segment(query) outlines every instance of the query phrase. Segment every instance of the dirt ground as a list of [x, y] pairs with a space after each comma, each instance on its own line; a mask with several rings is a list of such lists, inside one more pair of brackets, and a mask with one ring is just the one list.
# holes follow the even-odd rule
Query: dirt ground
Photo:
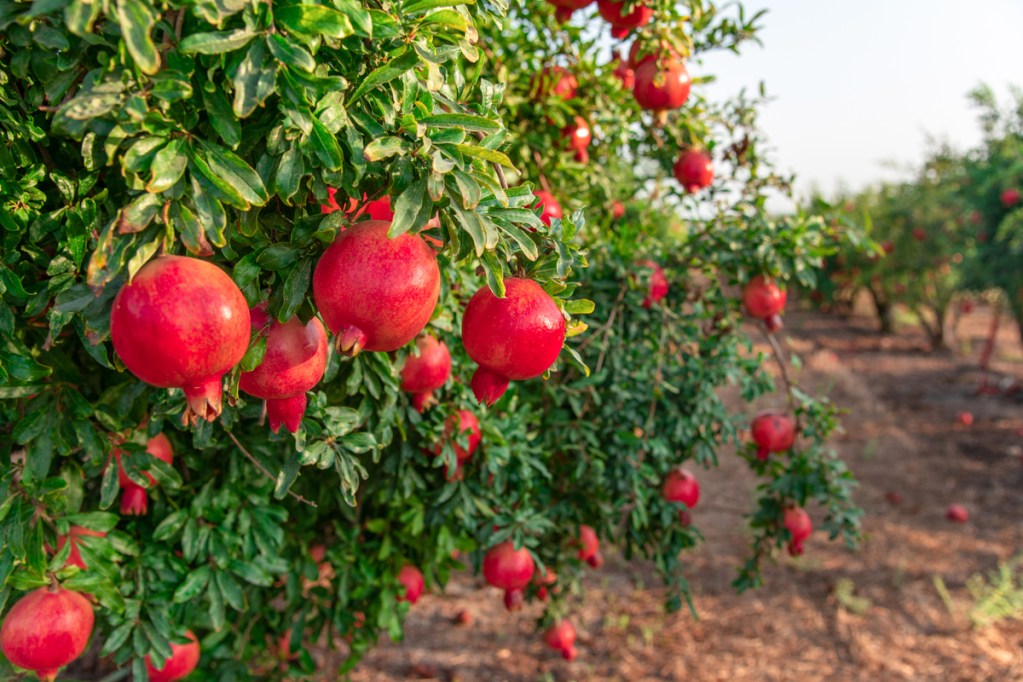
[[[690, 558], [699, 622], [684, 611], [668, 616], [662, 609], [663, 593], [650, 566], [626, 564], [610, 553], [604, 567], [590, 574], [585, 602], [579, 604], [573, 619], [579, 632], [579, 658], [570, 664], [545, 647], [534, 628], [539, 606], [509, 615], [496, 591], [467, 576], [454, 580], [445, 595], [425, 595], [408, 618], [405, 642], [381, 645], [363, 661], [352, 677], [357, 682], [382, 682], [412, 679], [473, 681], [674, 680], [768, 681], [858, 680], [1023, 681], [1023, 621], [1006, 619], [985, 627], [972, 627], [969, 614], [974, 602], [965, 584], [971, 575], [990, 572], [1023, 549], [1023, 396], [975, 395], [981, 378], [977, 363], [991, 313], [983, 305], [960, 321], [953, 351], [925, 352], [923, 335], [910, 328], [892, 337], [877, 336], [870, 318], [843, 319], [812, 314], [788, 314], [786, 344], [804, 362], [796, 381], [846, 407], [845, 431], [834, 444], [861, 483], [855, 498], [866, 511], [863, 547], [852, 553], [816, 532], [800, 559], [781, 557], [766, 567], [764, 589], [738, 596], [729, 586], [747, 542], [742, 517], [750, 507], [754, 477], [739, 459], [722, 452], [720, 469], [699, 473], [703, 496], [693, 518], [708, 540]], [[1020, 340], [1014, 325], [1002, 324], [994, 366], [1002, 379], [1023, 376]], [[964, 504], [972, 517], [963, 525], [945, 520], [949, 503]], [[471, 626], [454, 626], [452, 617], [463, 608], [473, 617]], [[972, 426], [962, 425], [957, 416], [966, 410], [975, 417]]]

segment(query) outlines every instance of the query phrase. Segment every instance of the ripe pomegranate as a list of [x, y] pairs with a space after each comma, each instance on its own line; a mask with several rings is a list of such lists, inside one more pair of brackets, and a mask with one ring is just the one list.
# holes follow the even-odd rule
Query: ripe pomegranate
[[563, 215], [562, 208], [551, 192], [544, 190], [534, 190], [534, 194], [538, 200], [533, 204], [532, 208], [541, 208], [542, 212], [540, 217], [542, 222], [549, 226], [553, 218], [562, 218]]
[[626, 0], [597, 0], [599, 13], [612, 27], [611, 34], [614, 39], [621, 39], [627, 36], [633, 29], [638, 28], [648, 23], [653, 15], [653, 10], [641, 3], [636, 3], [633, 10], [627, 14], [623, 14]]
[[788, 294], [772, 280], [761, 275], [756, 275], [745, 285], [743, 292], [743, 301], [747, 311], [754, 318], [762, 319], [769, 331], [776, 331], [782, 328], [781, 314], [784, 310]]
[[[479, 446], [482, 437], [478, 418], [472, 412], [463, 409], [458, 411], [446, 420], [445, 429], [445, 434], [449, 440], [457, 422], [457, 442], [452, 445], [459, 465], [460, 465], [469, 459]], [[442, 451], [442, 444], [437, 444], [432, 452], [438, 457]], [[467, 447], [463, 447], [459, 442], [464, 442], [467, 438]]]
[[687, 508], [679, 511], [680, 520], [684, 526], [689, 525], [682, 515], [691, 510], [697, 505], [700, 497], [700, 489], [698, 481], [692, 473], [686, 469], [680, 467], [669, 472], [663, 484], [662, 493], [663, 498], [670, 502], [683, 502]]
[[974, 418], [971, 412], [965, 411], [961, 411], [957, 416], [957, 420], [961, 425], [966, 426], [971, 426], [974, 422]]
[[171, 642], [172, 655], [165, 662], [162, 668], [157, 669], [152, 663], [150, 655], [146, 655], [145, 662], [150, 682], [175, 682], [186, 677], [197, 667], [200, 657], [200, 645], [194, 633], [189, 629], [185, 634], [189, 641], [183, 644]]
[[634, 66], [628, 61], [622, 59], [620, 54], [616, 53], [614, 60], [618, 62], [617, 65], [613, 71], [613, 75], [620, 80], [623, 89], [628, 90], [632, 90], [635, 85], [635, 73]]
[[751, 432], [752, 438], [757, 447], [757, 460], [766, 461], [771, 453], [780, 453], [791, 449], [795, 441], [795, 420], [783, 413], [772, 411], [763, 411], [754, 418], [751, 424]]
[[490, 548], [484, 556], [482, 570], [486, 581], [493, 586], [506, 591], [505, 599], [507, 606], [510, 601], [514, 607], [517, 600], [515, 591], [521, 592], [529, 583], [533, 576], [535, 568], [534, 560], [528, 550], [524, 547], [516, 550], [512, 542], [508, 540]]
[[599, 553], [599, 539], [595, 531], [591, 526], [585, 525], [580, 525], [579, 543], [581, 547], [578, 552], [578, 558], [583, 561], [588, 561]]
[[322, 562], [326, 556], [326, 547], [322, 544], [318, 544], [310, 547], [309, 552], [309, 557], [316, 563]]
[[68, 535], [58, 537], [57, 542], [57, 552], [59, 553], [69, 541], [71, 546], [65, 566], [76, 566], [82, 570], [86, 570], [87, 566], [81, 556], [78, 546], [81, 541], [79, 538], [86, 537], [105, 537], [107, 532], [96, 531], [78, 526], [71, 526]]
[[79, 657], [87, 646], [94, 624], [94, 614], [90, 602], [79, 593], [53, 585], [37, 589], [25, 595], [14, 604], [0, 626], [0, 648], [10, 663], [18, 667], [35, 672], [42, 682], [54, 682], [59, 669]]
[[890, 254], [894, 252], [895, 248], [893, 241], [884, 241], [881, 245], [883, 250], [886, 254]]
[[312, 281], [314, 300], [327, 325], [336, 336], [338, 352], [354, 356], [363, 350], [390, 352], [406, 344], [422, 331], [432, 315], [438, 301], [440, 289], [440, 274], [434, 253], [420, 237], [407, 233], [391, 239], [386, 236], [391, 223], [372, 220], [358, 223], [341, 233], [321, 257], [314, 270]]
[[612, 203], [612, 216], [613, 220], [618, 220], [624, 217], [626, 210], [625, 206], [622, 202], [618, 200], [614, 200]]
[[639, 265], [652, 270], [649, 279], [649, 292], [642, 302], [642, 307], [650, 309], [653, 304], [658, 302], [665, 298], [669, 291], [669, 285], [664, 272], [657, 263], [651, 260], [643, 260]]
[[559, 97], [565, 100], [570, 100], [576, 97], [578, 86], [578, 81], [572, 72], [562, 66], [552, 66], [543, 68], [538, 76], [534, 78], [531, 84], [531, 89], [535, 94], [535, 99], [542, 100], [552, 96]]
[[575, 159], [581, 163], [588, 163], [589, 159], [588, 148], [592, 141], [592, 133], [588, 122], [583, 117], [575, 116], [572, 124], [562, 130], [562, 136], [569, 138], [569, 146], [575, 150]]
[[1021, 195], [1018, 189], [1011, 188], [1003, 191], [1000, 196], [1001, 202], [1005, 208], [1010, 208], [1020, 202]]
[[701, 189], [712, 184], [714, 176], [713, 162], [710, 156], [705, 151], [688, 150], [681, 153], [674, 166], [674, 175], [688, 193], [696, 193]]
[[783, 521], [784, 527], [791, 535], [791, 539], [788, 545], [789, 555], [796, 556], [803, 554], [803, 542], [811, 536], [813, 529], [812, 521], [808, 513], [802, 507], [788, 507], [784, 510]]
[[966, 523], [969, 519], [969, 512], [964, 506], [957, 504], [952, 504], [947, 508], [946, 515], [948, 520], [959, 523]]
[[159, 256], [143, 266], [132, 281], [121, 288], [114, 300], [111, 316], [111, 336], [115, 350], [129, 371], [144, 382], [161, 388], [182, 387], [187, 400], [183, 421], [193, 425], [198, 418], [213, 421], [222, 411], [222, 376], [241, 360], [247, 349], [250, 337], [249, 309], [240, 290], [226, 273], [214, 264], [199, 259], [177, 256]]
[[467, 305], [462, 322], [462, 342], [470, 358], [479, 365], [472, 378], [471, 385], [477, 400], [491, 406], [505, 393], [509, 380], [524, 380], [542, 375], [556, 360], [564, 343], [566, 326], [564, 317], [551, 297], [535, 281], [513, 277], [505, 279], [506, 297], [501, 300], [486, 285], [475, 293]]
[[405, 601], [413, 605], [418, 601], [424, 590], [424, 577], [417, 567], [406, 565], [401, 568], [397, 579], [403, 584], [405, 592], [397, 596], [398, 602]]
[[679, 108], [684, 105], [690, 94], [691, 80], [683, 61], [670, 54], [662, 54], [657, 58], [644, 59], [635, 67], [635, 85], [633, 91], [634, 97], [641, 108], [653, 111], [665, 111]]
[[[113, 453], [118, 465], [118, 479], [122, 494], [120, 509], [122, 515], [136, 516], [148, 513], [148, 497], [147, 488], [141, 486], [128, 476], [121, 463], [122, 451], [116, 448]], [[160, 433], [148, 440], [146, 452], [169, 465], [173, 463], [173, 451], [170, 441], [164, 434]], [[155, 486], [156, 482], [151, 474], [145, 471], [144, 476], [148, 479], [149, 487]]]
[[326, 331], [318, 318], [313, 317], [304, 325], [297, 316], [284, 323], [271, 319], [262, 304], [251, 309], [250, 314], [253, 329], [266, 330], [266, 351], [261, 364], [253, 370], [240, 375], [239, 389], [265, 401], [271, 431], [277, 434], [282, 424], [292, 433], [298, 432], [307, 404], [306, 393], [320, 381], [326, 368], [328, 348]]
[[923, 228], [917, 227], [912, 230], [912, 237], [917, 241], [922, 242], [926, 239], [927, 233]]
[[590, 5], [595, 0], [547, 0], [547, 2], [556, 8], [555, 16], [558, 21], [563, 23], [569, 21], [572, 15], [575, 10], [582, 9]]
[[434, 390], [440, 389], [447, 381], [451, 374], [452, 364], [450, 353], [445, 343], [432, 336], [422, 336], [416, 341], [418, 356], [409, 354], [401, 371], [401, 390], [412, 394], [412, 405], [421, 414], [431, 402]]
[[577, 634], [575, 629], [571, 622], [566, 619], [563, 619], [556, 622], [549, 628], [545, 632], [543, 636], [544, 642], [552, 649], [559, 651], [565, 651], [573, 648], [576, 640]]

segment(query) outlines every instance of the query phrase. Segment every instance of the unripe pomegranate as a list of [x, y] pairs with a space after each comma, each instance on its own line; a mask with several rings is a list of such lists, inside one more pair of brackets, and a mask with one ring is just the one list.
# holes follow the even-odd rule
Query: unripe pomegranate
[[541, 208], [542, 212], [540, 218], [543, 223], [549, 226], [554, 218], [562, 219], [563, 215], [562, 208], [551, 192], [537, 189], [533, 192], [537, 199], [532, 208]]
[[1010, 208], [1020, 202], [1021, 194], [1016, 188], [1011, 188], [1003, 191], [1000, 196], [1001, 202], [1005, 208]]
[[320, 381], [326, 368], [328, 348], [326, 331], [318, 318], [313, 317], [304, 325], [297, 316], [283, 323], [270, 319], [263, 304], [251, 309], [250, 313], [253, 329], [266, 330], [266, 350], [262, 363], [252, 371], [241, 373], [239, 389], [253, 396], [265, 400], [268, 420], [272, 432], [277, 434], [282, 424], [292, 433], [298, 432], [307, 404], [306, 393]]
[[521, 610], [524, 604], [525, 599], [524, 590], [520, 589], [505, 590], [503, 601], [507, 611], [514, 612]]
[[542, 100], [552, 96], [568, 100], [574, 99], [577, 93], [578, 81], [572, 72], [562, 66], [552, 66], [543, 68], [530, 87], [535, 93], [535, 99]]
[[580, 116], [575, 116], [572, 124], [563, 129], [562, 136], [569, 138], [569, 146], [575, 150], [575, 159], [581, 163], [588, 163], [589, 160], [588, 149], [592, 141], [592, 133], [588, 122]]
[[641, 262], [640, 265], [652, 270], [649, 279], [649, 292], [642, 302], [643, 308], [649, 308], [666, 297], [669, 291], [669, 284], [664, 272], [656, 262], [648, 259]]
[[[482, 437], [478, 417], [468, 410], [459, 410], [445, 421], [445, 435], [450, 439], [451, 435], [457, 424], [457, 441], [464, 442], [467, 437], [467, 447], [464, 447], [456, 442], [453, 446], [458, 463], [461, 464], [469, 459], [479, 446]], [[438, 444], [434, 449], [434, 454], [438, 456], [442, 453], [442, 445]]]
[[86, 528], [78, 526], [71, 526], [68, 535], [58, 537], [57, 542], [57, 552], [59, 553], [69, 541], [71, 546], [65, 566], [76, 566], [82, 570], [86, 570], [87, 566], [81, 556], [78, 546], [81, 541], [77, 538], [86, 537], [105, 537], [107, 532], [96, 531]]
[[692, 194], [712, 184], [714, 176], [713, 161], [705, 151], [688, 150], [681, 153], [674, 166], [674, 174], [676, 178], [687, 192]]
[[576, 640], [577, 634], [575, 629], [571, 622], [565, 618], [556, 622], [549, 628], [545, 632], [543, 636], [544, 642], [552, 649], [560, 651], [564, 651], [573, 648]]
[[547, 0], [547, 2], [556, 8], [555, 16], [558, 21], [563, 23], [569, 21], [574, 10], [582, 9], [591, 4], [595, 0]]
[[[122, 514], [131, 516], [144, 515], [148, 512], [148, 497], [147, 488], [141, 486], [129, 477], [121, 464], [122, 450], [116, 449], [113, 453], [118, 465], [118, 479], [122, 494], [120, 509]], [[173, 461], [173, 451], [170, 441], [164, 434], [160, 433], [148, 440], [146, 451], [154, 457], [170, 465]], [[143, 473], [148, 480], [149, 487], [155, 486], [156, 482], [152, 475], [147, 472]]]
[[649, 22], [653, 15], [653, 10], [641, 3], [636, 3], [633, 10], [627, 14], [623, 14], [625, 10], [625, 0], [597, 0], [599, 13], [612, 27], [611, 34], [613, 38], [618, 39], [624, 38], [634, 29], [642, 26]]
[[751, 432], [752, 438], [757, 447], [757, 458], [762, 461], [766, 461], [771, 453], [780, 453], [791, 449], [795, 441], [795, 423], [794, 419], [783, 413], [772, 411], [763, 411], [754, 418], [751, 424]]
[[185, 634], [189, 641], [183, 644], [173, 642], [170, 644], [172, 651], [171, 657], [166, 660], [162, 668], [158, 669], [153, 665], [150, 655], [146, 655], [145, 662], [150, 682], [175, 682], [186, 677], [197, 667], [200, 657], [200, 645], [194, 633], [189, 629]]
[[676, 57], [663, 53], [658, 59], [645, 59], [635, 67], [635, 83], [633, 94], [638, 104], [644, 109], [654, 111], [665, 111], [679, 108], [684, 105], [690, 94], [691, 80], [684, 63]]
[[952, 504], [947, 508], [946, 517], [953, 522], [964, 523], [969, 520], [969, 512], [964, 506], [957, 504]]
[[621, 83], [623, 89], [628, 90], [632, 90], [635, 85], [635, 73], [634, 66], [628, 61], [621, 58], [620, 54], [616, 53], [615, 59], [618, 63], [613, 72], [613, 74]]
[[700, 496], [700, 488], [696, 477], [688, 470], [682, 467], [671, 470], [663, 483], [662, 492], [664, 499], [670, 502], [681, 502], [685, 504], [687, 509], [679, 512], [681, 522], [683, 514], [697, 506]]
[[785, 528], [791, 535], [791, 539], [788, 545], [788, 550], [791, 556], [797, 556], [803, 553], [803, 542], [811, 536], [813, 529], [812, 521], [808, 513], [802, 507], [789, 507], [784, 510], [783, 522]]
[[440, 289], [440, 274], [434, 253], [420, 237], [407, 233], [391, 239], [386, 235], [391, 223], [371, 220], [358, 223], [341, 233], [321, 257], [314, 270], [312, 281], [314, 300], [327, 325], [337, 337], [337, 350], [347, 355], [357, 355], [361, 350], [392, 352], [407, 343], [420, 333], [431, 317], [438, 301]]
[[425, 585], [423, 576], [419, 569], [410, 565], [406, 565], [401, 568], [398, 577], [399, 582], [403, 585], [405, 590], [403, 594], [398, 595], [397, 599], [399, 602], [406, 601], [411, 604], [415, 604], [423, 593]]
[[764, 320], [770, 331], [775, 331], [781, 328], [781, 314], [784, 310], [788, 294], [772, 280], [761, 275], [756, 275], [745, 285], [743, 292], [743, 300], [746, 310], [752, 317]]
[[599, 552], [599, 539], [595, 531], [591, 526], [585, 525], [580, 525], [579, 542], [580, 548], [578, 552], [578, 558], [583, 561], [587, 561]]
[[79, 657], [87, 646], [94, 624], [93, 609], [88, 600], [79, 593], [54, 586], [38, 588], [19, 599], [9, 611], [0, 626], [0, 648], [10, 663], [18, 667], [35, 672], [42, 682], [54, 682], [59, 669]]
[[564, 343], [566, 326], [564, 317], [551, 297], [535, 281], [513, 277], [505, 279], [506, 297], [501, 300], [486, 285], [474, 294], [467, 306], [462, 320], [462, 342], [470, 358], [480, 365], [472, 377], [471, 385], [477, 400], [491, 406], [505, 393], [509, 380], [524, 380], [542, 375], [556, 360]]
[[432, 336], [422, 336], [416, 341], [418, 356], [409, 354], [401, 371], [401, 389], [412, 394], [412, 406], [421, 414], [429, 404], [434, 390], [441, 389], [451, 375], [452, 363], [450, 353], [445, 343]]
[[129, 371], [144, 382], [163, 388], [181, 387], [188, 401], [183, 420], [193, 425], [197, 419], [214, 420], [222, 411], [222, 376], [240, 362], [247, 349], [250, 337], [250, 320], [248, 306], [240, 290], [226, 273], [214, 264], [194, 258], [175, 256], [159, 256], [143, 266], [132, 281], [121, 288], [114, 300], [111, 316], [111, 336], [115, 350]]
[[535, 566], [532, 556], [525, 547], [515, 550], [513, 541], [509, 540], [498, 544], [489, 549], [484, 557], [482, 567], [483, 575], [489, 584], [502, 590], [521, 590], [528, 585], [534, 574]]

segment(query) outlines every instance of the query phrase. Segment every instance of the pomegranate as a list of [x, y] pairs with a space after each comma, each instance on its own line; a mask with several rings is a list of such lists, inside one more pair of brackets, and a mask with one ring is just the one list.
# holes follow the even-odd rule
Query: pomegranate
[[[469, 459], [479, 446], [482, 437], [478, 419], [475, 414], [467, 410], [459, 410], [445, 421], [445, 434], [449, 439], [457, 423], [457, 441], [453, 446], [459, 466]], [[434, 455], [439, 456], [442, 451], [442, 445], [438, 444], [433, 451]], [[463, 447], [459, 442], [466, 442], [467, 438], [467, 447]]]
[[391, 223], [371, 220], [358, 223], [341, 233], [321, 257], [314, 270], [312, 281], [314, 300], [327, 325], [336, 336], [338, 352], [354, 356], [363, 350], [389, 352], [403, 346], [421, 332], [433, 314], [440, 293], [440, 274], [434, 253], [420, 237], [407, 233], [391, 239], [386, 236]]
[[94, 614], [91, 604], [82, 594], [55, 586], [38, 588], [25, 595], [14, 604], [0, 626], [0, 648], [10, 663], [18, 667], [35, 672], [41, 681], [48, 682], [55, 680], [59, 669], [79, 657], [87, 646], [94, 624]]
[[747, 311], [752, 317], [763, 320], [769, 331], [776, 331], [782, 327], [781, 314], [784, 310], [788, 294], [772, 280], [761, 275], [756, 275], [745, 285], [743, 292], [743, 301]]
[[614, 39], [621, 39], [627, 36], [633, 29], [638, 28], [648, 23], [653, 15], [653, 10], [641, 3], [635, 3], [631, 12], [624, 14], [626, 0], [597, 0], [599, 13], [612, 27], [611, 34]]
[[549, 629], [548, 627], [543, 636], [544, 642], [552, 649], [560, 651], [568, 650], [573, 648], [577, 637], [576, 631], [571, 622], [566, 619], [556, 621]]
[[534, 190], [534, 194], [538, 200], [533, 204], [532, 208], [541, 208], [542, 212], [540, 217], [542, 222], [549, 226], [553, 218], [561, 219], [563, 215], [562, 208], [551, 192], [544, 190]]
[[957, 416], [957, 420], [961, 425], [966, 426], [971, 426], [974, 422], [974, 418], [971, 412], [965, 411], [961, 411]]
[[662, 492], [664, 499], [670, 502], [683, 502], [687, 508], [679, 511], [681, 521], [684, 526], [689, 525], [681, 515], [696, 507], [700, 496], [699, 484], [693, 473], [682, 467], [671, 470], [663, 483]]
[[200, 645], [194, 633], [190, 629], [186, 633], [187, 642], [183, 644], [171, 642], [172, 654], [159, 669], [153, 665], [150, 655], [146, 654], [145, 663], [150, 682], [175, 682], [186, 677], [197, 667], [200, 657]]
[[614, 200], [612, 203], [612, 216], [613, 220], [618, 220], [624, 217], [626, 210], [625, 206], [622, 202], [618, 200]]
[[483, 558], [482, 571], [487, 582], [494, 587], [505, 590], [505, 604], [515, 606], [520, 598], [515, 592], [521, 592], [529, 583], [533, 576], [535, 568], [534, 559], [525, 547], [515, 550], [513, 542], [509, 540], [498, 544], [488, 550]]
[[541, 100], [553, 96], [568, 100], [574, 99], [577, 93], [578, 81], [572, 72], [562, 66], [550, 66], [541, 70], [538, 77], [534, 77], [530, 88], [535, 94], [536, 99]]
[[701, 189], [712, 184], [714, 176], [713, 162], [710, 156], [704, 151], [688, 150], [681, 153], [674, 166], [674, 175], [688, 193], [696, 193]]
[[309, 556], [314, 562], [318, 563], [324, 561], [327, 552], [325, 545], [321, 544], [317, 544], [310, 547], [309, 552]]
[[472, 624], [472, 615], [469, 611], [465, 609], [460, 609], [456, 614], [454, 618], [455, 625], [467, 626]]
[[111, 316], [111, 336], [115, 350], [129, 371], [144, 382], [161, 388], [182, 387], [187, 400], [183, 421], [192, 425], [199, 419], [214, 420], [222, 411], [222, 376], [241, 360], [247, 349], [250, 337], [249, 309], [240, 290], [226, 273], [214, 264], [199, 259], [177, 256], [159, 256], [143, 266], [132, 281], [121, 288], [114, 300]]
[[69, 541], [71, 546], [65, 566], [75, 566], [83, 570], [87, 570], [87, 566], [81, 556], [78, 546], [82, 541], [78, 538], [87, 537], [106, 537], [106, 532], [96, 531], [78, 526], [71, 526], [68, 535], [58, 537], [57, 544], [58, 554]]
[[585, 525], [580, 525], [579, 542], [580, 548], [578, 552], [578, 558], [583, 561], [588, 561], [599, 552], [599, 539], [595, 531], [591, 526]]
[[803, 542], [811, 536], [813, 529], [812, 521], [808, 513], [802, 507], [787, 507], [784, 511], [783, 519], [784, 527], [791, 534], [791, 539], [788, 545], [789, 555], [796, 556], [803, 554]]
[[952, 504], [947, 508], [946, 515], [947, 519], [959, 523], [966, 523], [969, 519], [969, 512], [964, 506], [957, 504]]
[[757, 447], [757, 460], [766, 461], [771, 453], [780, 453], [791, 449], [795, 441], [795, 421], [784, 413], [772, 411], [763, 411], [754, 418], [751, 424], [751, 432], [752, 438]]
[[912, 237], [917, 241], [922, 242], [926, 239], [927, 233], [923, 228], [917, 227], [912, 230]]
[[581, 163], [588, 163], [589, 159], [588, 148], [592, 141], [592, 133], [588, 122], [580, 116], [576, 116], [572, 124], [562, 130], [562, 136], [569, 138], [569, 146], [575, 150], [575, 160]]
[[[118, 479], [122, 494], [120, 509], [122, 515], [136, 516], [148, 513], [148, 498], [147, 487], [142, 487], [128, 476], [121, 463], [122, 451], [118, 449], [113, 453], [118, 464]], [[152, 456], [170, 465], [173, 461], [173, 452], [170, 440], [161, 433], [149, 439], [146, 450]], [[144, 472], [150, 488], [157, 483], [150, 473]]]
[[547, 2], [556, 8], [555, 16], [558, 21], [563, 23], [569, 21], [574, 10], [582, 9], [590, 5], [595, 0], [547, 0]]
[[613, 71], [613, 75], [621, 82], [623, 89], [628, 90], [632, 90], [635, 85], [635, 73], [634, 66], [628, 61], [622, 59], [620, 54], [616, 53], [614, 60], [618, 63]]
[[657, 263], [651, 260], [645, 260], [639, 263], [641, 266], [652, 270], [649, 279], [649, 291], [642, 303], [643, 308], [649, 308], [666, 297], [669, 291], [669, 285], [664, 272]]
[[601, 552], [597, 551], [596, 553], [589, 557], [586, 561], [592, 568], [597, 569], [601, 568], [603, 566], [604, 560]]
[[263, 304], [251, 309], [250, 313], [253, 329], [266, 330], [266, 351], [261, 364], [253, 370], [241, 374], [239, 388], [246, 393], [266, 401], [266, 408], [271, 431], [277, 434], [282, 424], [292, 433], [297, 432], [307, 405], [306, 393], [320, 381], [326, 368], [328, 349], [326, 331], [318, 318], [312, 318], [304, 325], [297, 316], [283, 323], [270, 319]]
[[[390, 202], [390, 197], [387, 195], [369, 202], [367, 195], [363, 194], [361, 203], [354, 198], [349, 200], [345, 210], [350, 220], [367, 219], [389, 221], [393, 219], [394, 215]], [[335, 188], [328, 188], [328, 203], [320, 205], [322, 213], [328, 214], [342, 209], [337, 200]]]
[[561, 650], [561, 654], [564, 659], [568, 661], [572, 661], [576, 659], [578, 655], [578, 652], [576, 647], [573, 646], [568, 648]]
[[486, 286], [475, 293], [467, 305], [462, 322], [462, 342], [470, 358], [479, 365], [472, 378], [471, 385], [477, 400], [491, 406], [505, 393], [509, 380], [524, 380], [542, 375], [556, 360], [564, 343], [566, 326], [564, 317], [551, 297], [535, 281], [513, 277], [505, 279], [506, 298], [500, 299]]
[[421, 336], [416, 343], [418, 355], [409, 355], [401, 371], [401, 389], [412, 394], [412, 405], [421, 414], [432, 400], [434, 390], [440, 389], [447, 381], [451, 374], [452, 365], [450, 353], [445, 343], [432, 336]]
[[506, 608], [510, 612], [515, 612], [521, 610], [525, 600], [524, 589], [511, 589], [504, 592], [503, 602]]
[[890, 254], [894, 252], [895, 248], [894, 243], [890, 241], [884, 241], [881, 245], [883, 250], [886, 254]]
[[[1005, 208], [1010, 208], [1019, 203], [1021, 196], [1020, 191], [1014, 188], [1010, 188], [1003, 191], [1000, 196], [1001, 202]], [[974, 222], [980, 222], [978, 220]]]
[[635, 83], [633, 91], [634, 97], [641, 108], [653, 111], [663, 111], [680, 108], [688, 99], [691, 87], [691, 80], [685, 65], [681, 60], [670, 54], [663, 54], [655, 59], [644, 59], [635, 67]]
[[413, 605], [418, 601], [424, 590], [424, 579], [422, 574], [417, 567], [406, 565], [401, 568], [398, 577], [398, 581], [404, 586], [404, 593], [399, 595], [397, 598], [398, 602], [405, 601]]

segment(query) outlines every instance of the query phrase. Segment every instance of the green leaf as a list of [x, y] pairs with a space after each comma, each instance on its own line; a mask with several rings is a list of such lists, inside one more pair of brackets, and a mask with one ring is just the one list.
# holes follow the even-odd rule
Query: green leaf
[[231, 104], [220, 88], [214, 88], [212, 92], [203, 91], [203, 99], [206, 107], [210, 112], [209, 120], [215, 131], [228, 146], [233, 148], [237, 146], [241, 139], [241, 126], [235, 114]]
[[316, 62], [312, 55], [302, 46], [278, 34], [268, 36], [268, 44], [271, 54], [285, 65], [310, 74], [315, 70]]
[[321, 35], [325, 37], [341, 39], [351, 35], [354, 31], [352, 24], [346, 15], [333, 8], [321, 5], [295, 5], [274, 10], [275, 21], [284, 26], [286, 30], [309, 36]]
[[408, 150], [408, 145], [401, 138], [393, 136], [387, 136], [373, 140], [364, 148], [363, 155], [366, 161], [370, 163], [388, 158], [397, 154], [405, 154]]
[[418, 55], [413, 50], [406, 50], [401, 55], [373, 71], [362, 81], [348, 100], [349, 105], [354, 102], [374, 88], [394, 80], [417, 65], [419, 61]]
[[117, 9], [117, 15], [123, 38], [130, 54], [142, 72], [151, 75], [156, 74], [160, 67], [160, 56], [150, 35], [155, 23], [155, 18], [151, 4], [141, 0], [118, 0]]
[[178, 46], [179, 51], [188, 54], [194, 53], [199, 54], [219, 54], [237, 50], [248, 44], [257, 34], [246, 28], [229, 31], [194, 33], [184, 38]]
[[115, 528], [120, 518], [118, 514], [103, 512], [86, 512], [68, 515], [66, 518], [69, 523], [96, 531], [103, 532], [109, 532]]
[[282, 290], [283, 302], [277, 316], [279, 321], [284, 322], [292, 318], [297, 312], [304, 301], [310, 285], [313, 263], [312, 259], [306, 258], [290, 271], [285, 279], [284, 285]]
[[183, 527], [188, 518], [188, 510], [182, 509], [167, 515], [153, 531], [153, 539], [160, 541], [167, 540], [176, 535]]
[[247, 118], [275, 92], [277, 64], [266, 58], [266, 41], [254, 41], [234, 72], [232, 79], [234, 90], [233, 111], [239, 119]]
[[463, 154], [475, 157], [491, 163], [495, 163], [514, 170], [514, 166], [509, 158], [501, 152], [474, 145], [460, 144], [455, 144], [453, 147]]
[[298, 193], [302, 178], [305, 174], [305, 167], [304, 158], [297, 146], [291, 144], [278, 160], [277, 170], [274, 176], [274, 190], [283, 199], [287, 201]]
[[275, 484], [274, 493], [274, 498], [280, 500], [286, 497], [291, 487], [297, 479], [300, 468], [300, 455], [296, 450], [292, 450], [285, 461], [285, 465], [278, 474]]
[[310, 137], [310, 142], [313, 146], [313, 150], [320, 161], [328, 170], [335, 170], [340, 169], [343, 163], [343, 157], [342, 152], [335, 137], [318, 118], [313, 118], [312, 123], [312, 131]]
[[185, 603], [194, 599], [205, 589], [211, 576], [211, 570], [210, 566], [202, 566], [197, 569], [189, 573], [175, 591], [173, 597], [174, 603]]
[[501, 129], [500, 123], [481, 116], [466, 114], [438, 114], [425, 117], [419, 120], [419, 125], [436, 128], [460, 128], [472, 132], [482, 132], [488, 134], [495, 133]]
[[392, 238], [404, 233], [415, 227], [416, 219], [422, 210], [426, 195], [426, 187], [427, 183], [425, 179], [420, 179], [413, 183], [394, 200], [393, 208], [395, 214], [387, 235]]
[[155, 154], [151, 166], [152, 177], [146, 188], [148, 192], [159, 193], [169, 189], [177, 183], [183, 175], [187, 167], [188, 158], [185, 147], [185, 142], [180, 139], [173, 139]]
[[233, 188], [238, 195], [251, 204], [261, 206], [268, 201], [269, 196], [259, 175], [238, 156], [229, 150], [216, 144], [200, 140], [201, 146], [206, 152], [210, 170]]
[[142, 193], [120, 212], [117, 227], [118, 234], [129, 234], [139, 232], [147, 228], [160, 210], [163, 202], [157, 195], [149, 193]]
[[403, 13], [410, 16], [428, 11], [432, 9], [462, 5], [475, 4], [475, 0], [419, 0], [406, 4], [403, 8]]

